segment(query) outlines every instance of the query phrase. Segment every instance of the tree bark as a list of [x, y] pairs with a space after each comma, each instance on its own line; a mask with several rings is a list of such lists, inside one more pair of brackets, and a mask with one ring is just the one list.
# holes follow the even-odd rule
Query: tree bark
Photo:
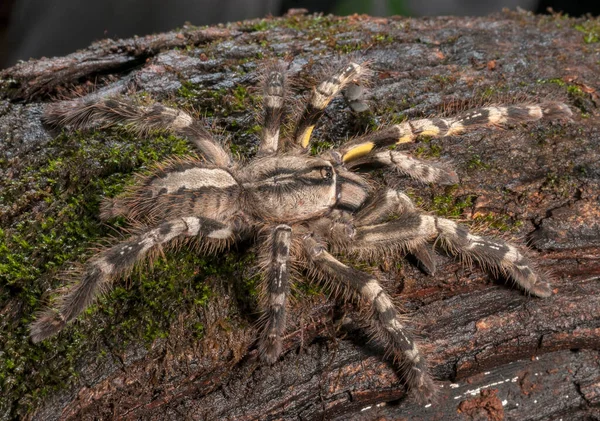
[[[180, 31], [127, 40], [103, 41], [66, 57], [28, 61], [1, 72], [0, 131], [0, 189], [0, 250], [1, 372], [0, 419], [229, 419], [242, 420], [393, 419], [495, 420], [600, 419], [600, 133], [599, 106], [600, 43], [591, 36], [600, 32], [600, 21], [509, 12], [484, 18], [397, 18], [297, 16], [251, 21], [204, 29], [186, 27]], [[97, 310], [44, 346], [28, 343], [26, 326], [50, 290], [58, 287], [57, 274], [85, 256], [76, 254], [112, 232], [95, 219], [97, 202], [71, 204], [92, 189], [101, 197], [109, 187], [92, 183], [145, 168], [154, 159], [125, 161], [122, 156], [107, 159], [109, 149], [138, 141], [117, 132], [94, 132], [103, 158], [60, 170], [67, 148], [81, 148], [69, 137], [45, 127], [41, 120], [44, 103], [98, 91], [113, 93], [147, 92], [153, 99], [198, 109], [214, 126], [230, 132], [232, 147], [243, 156], [256, 150], [251, 107], [257, 105], [253, 95], [263, 58], [279, 56], [289, 61], [291, 79], [303, 79], [346, 54], [370, 64], [373, 74], [367, 97], [371, 111], [356, 116], [337, 98], [314, 133], [323, 146], [338, 144], [347, 137], [402, 116], [413, 118], [453, 112], [485, 103], [563, 101], [573, 109], [573, 122], [541, 122], [500, 130], [480, 130], [463, 136], [421, 140], [408, 148], [418, 156], [452, 161], [462, 182], [454, 187], [424, 186], [386, 174], [386, 183], [407, 189], [426, 210], [453, 217], [487, 234], [509, 237], [522, 248], [527, 242], [541, 271], [551, 274], [554, 295], [546, 300], [529, 297], [475, 266], [467, 267], [447, 256], [437, 256], [437, 275], [427, 276], [407, 262], [380, 262], [375, 269], [409, 315], [441, 391], [432, 405], [420, 405], [407, 396], [394, 367], [377, 344], [369, 343], [353, 306], [333, 303], [324, 290], [297, 292], [282, 360], [270, 367], [258, 362], [255, 341], [256, 308], [243, 285], [256, 275], [249, 243], [231, 255], [250, 264], [233, 265], [226, 257], [213, 260], [179, 276], [183, 296], [197, 284], [208, 285], [211, 292], [199, 306], [187, 305], [168, 313], [165, 335], [151, 338], [123, 336], [123, 332], [145, 331], [149, 323], [115, 293], [100, 303]], [[72, 225], [91, 219], [94, 228], [73, 229], [56, 249], [45, 229], [59, 218]], [[201, 334], [190, 334], [190, 319], [202, 322]], [[159, 306], [168, 307], [180, 297], [174, 292]], [[171, 272], [158, 264], [158, 277]]]

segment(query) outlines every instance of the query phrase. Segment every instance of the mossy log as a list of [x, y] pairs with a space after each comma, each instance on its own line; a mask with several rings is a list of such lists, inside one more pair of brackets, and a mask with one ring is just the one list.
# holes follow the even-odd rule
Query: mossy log
[[[239, 420], [396, 419], [583, 420], [600, 419], [600, 121], [599, 116], [600, 20], [508, 13], [482, 18], [396, 18], [297, 16], [250, 21], [209, 28], [186, 27], [171, 33], [118, 41], [104, 40], [66, 57], [28, 61], [0, 72], [0, 361], [0, 419], [232, 419]], [[124, 221], [102, 224], [97, 217], [101, 197], [118, 195], [136, 172], [170, 156], [190, 154], [192, 149], [181, 140], [157, 132], [142, 140], [120, 128], [64, 134], [43, 125], [41, 118], [45, 103], [101, 90], [148, 97], [198, 111], [226, 137], [234, 151], [244, 157], [256, 152], [257, 75], [265, 58], [288, 59], [291, 77], [300, 81], [347, 53], [371, 63], [370, 110], [357, 116], [337, 98], [314, 133], [323, 149], [386, 122], [452, 112], [490, 102], [542, 101], [549, 98], [567, 103], [575, 113], [571, 123], [544, 122], [441, 139], [422, 139], [407, 148], [422, 157], [452, 161], [462, 181], [454, 187], [426, 186], [387, 175], [386, 183], [406, 189], [425, 210], [454, 218], [489, 234], [510, 237], [520, 246], [530, 245], [532, 258], [553, 277], [554, 295], [546, 300], [529, 297], [478, 268], [465, 266], [446, 256], [438, 256], [438, 274], [427, 277], [408, 261], [384, 261], [372, 266], [411, 317], [440, 388], [438, 402], [421, 406], [408, 397], [393, 367], [377, 344], [369, 343], [352, 305], [337, 306], [320, 287], [297, 286], [284, 357], [272, 367], [258, 362], [255, 341], [257, 269], [252, 244], [243, 244], [226, 256], [205, 257], [180, 249], [123, 279], [86, 314], [56, 337], [34, 346], [28, 339], [27, 325], [65, 280], [59, 274], [92, 255], [94, 243], [112, 237]], [[296, 84], [298, 100], [309, 84]]]

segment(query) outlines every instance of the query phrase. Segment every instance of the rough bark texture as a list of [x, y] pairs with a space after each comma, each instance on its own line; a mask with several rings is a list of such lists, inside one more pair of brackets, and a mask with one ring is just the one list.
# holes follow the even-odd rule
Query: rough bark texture
[[[485, 18], [380, 19], [301, 16], [237, 23], [220, 28], [192, 29], [130, 40], [104, 41], [66, 57], [25, 62], [1, 72], [0, 129], [0, 366], [0, 418], [63, 419], [295, 419], [600, 420], [600, 122], [599, 117], [600, 21], [507, 13]], [[426, 210], [457, 218], [488, 233], [514, 237], [519, 245], [528, 242], [541, 269], [553, 273], [554, 296], [547, 299], [534, 299], [492, 279], [478, 267], [468, 268], [445, 256], [438, 257], [438, 274], [430, 278], [406, 262], [381, 262], [379, 269], [390, 292], [401, 300], [419, 334], [441, 391], [438, 402], [424, 407], [407, 398], [395, 371], [376, 344], [369, 343], [351, 306], [336, 307], [320, 289], [299, 288], [283, 359], [270, 368], [258, 362], [254, 342], [256, 316], [254, 255], [249, 244], [226, 257], [200, 258], [185, 250], [174, 252], [124, 281], [79, 322], [53, 339], [36, 346], [28, 342], [26, 326], [46, 301], [47, 292], [63, 284], [58, 273], [90, 256], [89, 246], [115, 232], [96, 219], [100, 197], [117, 194], [133, 172], [170, 155], [189, 153], [189, 148], [176, 139], [152, 135], [149, 140], [138, 140], [118, 129], [70, 135], [52, 132], [40, 122], [44, 102], [98, 90], [147, 92], [153, 98], [198, 110], [218, 128], [227, 132], [233, 149], [243, 155], [256, 151], [256, 129], [251, 110], [258, 102], [254, 95], [261, 58], [288, 55], [291, 77], [302, 79], [333, 59], [349, 53], [372, 62], [371, 111], [357, 117], [337, 99], [316, 131], [320, 147], [334, 145], [358, 131], [404, 116], [414, 118], [489, 102], [555, 99], [569, 103], [574, 113], [573, 123], [542, 122], [505, 130], [482, 130], [466, 136], [424, 140], [408, 147], [419, 156], [453, 160], [462, 183], [450, 188], [423, 186], [395, 178], [387, 183], [404, 186]]]

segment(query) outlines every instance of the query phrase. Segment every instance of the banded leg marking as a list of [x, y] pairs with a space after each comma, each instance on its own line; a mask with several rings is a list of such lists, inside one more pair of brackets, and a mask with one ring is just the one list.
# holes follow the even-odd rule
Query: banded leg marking
[[265, 275], [265, 292], [261, 301], [264, 312], [264, 321], [259, 346], [260, 355], [263, 360], [271, 364], [275, 362], [281, 353], [282, 347], [282, 338], [285, 333], [286, 325], [286, 305], [290, 287], [289, 283], [290, 265], [290, 253], [292, 229], [287, 225], [279, 225], [273, 231], [268, 249], [269, 253], [268, 259], [268, 265]]
[[472, 234], [466, 227], [446, 219], [427, 216], [433, 220], [440, 238], [450, 251], [465, 258], [478, 261], [482, 266], [513, 280], [527, 292], [540, 297], [548, 297], [552, 295], [552, 290], [550, 284], [542, 278], [540, 274], [536, 272], [532, 262], [513, 245], [500, 240]]
[[38, 342], [59, 332], [66, 324], [74, 319], [87, 307], [92, 303], [96, 295], [104, 289], [111, 280], [131, 270], [135, 263], [143, 259], [152, 248], [166, 243], [180, 236], [190, 237], [200, 235], [210, 238], [224, 238], [232, 235], [231, 229], [222, 223], [202, 218], [192, 217], [184, 217], [165, 222], [155, 228], [105, 250], [88, 262], [83, 269], [83, 275], [79, 282], [73, 286], [67, 294], [60, 298], [57, 308], [44, 311], [30, 327], [30, 334], [33, 342]]
[[389, 218], [392, 214], [402, 214], [410, 212], [415, 212], [415, 206], [407, 195], [399, 191], [390, 189], [387, 189], [381, 193], [370, 203], [364, 208], [357, 213], [356, 217], [357, 225], [369, 225], [383, 222]]
[[377, 280], [370, 275], [345, 265], [337, 260], [329, 253], [313, 237], [306, 237], [303, 241], [305, 249], [310, 260], [320, 272], [333, 281], [335, 286], [341, 285], [343, 290], [347, 290], [359, 298], [361, 302], [371, 310], [371, 323], [375, 337], [382, 342], [400, 366], [405, 379], [410, 389], [428, 400], [434, 393], [435, 387], [427, 369], [426, 361], [422, 356], [416, 343], [406, 329], [401, 318], [387, 293], [382, 288]]
[[285, 75], [282, 65], [269, 70], [264, 81], [263, 112], [263, 126], [261, 143], [259, 151], [264, 154], [274, 154], [278, 148], [281, 121], [285, 95]]
[[[363, 226], [382, 223], [391, 218], [406, 214], [415, 213], [416, 209], [409, 197], [405, 194], [396, 190], [388, 189], [381, 194], [371, 203], [359, 212], [356, 217], [357, 225]], [[428, 274], [433, 275], [436, 270], [436, 265], [430, 244], [417, 242], [416, 244], [410, 242], [406, 245], [406, 249], [418, 260], [422, 269]], [[347, 241], [351, 240], [348, 237]]]
[[350, 168], [366, 164], [369, 165], [373, 164], [387, 166], [394, 168], [401, 173], [420, 181], [428, 183], [455, 184], [459, 181], [456, 172], [442, 164], [429, 162], [420, 160], [403, 153], [393, 150], [388, 150], [375, 153], [353, 161], [348, 165]]
[[294, 137], [295, 143], [304, 148], [308, 148], [313, 129], [327, 106], [335, 96], [351, 82], [361, 76], [365, 72], [365, 68], [359, 64], [351, 62], [341, 70], [324, 80], [313, 90], [308, 102], [296, 125]]
[[422, 119], [404, 122], [352, 140], [343, 145], [340, 149], [343, 162], [348, 163], [369, 154], [373, 150], [387, 147], [397, 144], [405, 143], [414, 141], [416, 137], [421, 136], [441, 137], [460, 134], [476, 128], [488, 126], [498, 126], [538, 120], [542, 118], [553, 119], [569, 119], [572, 113], [568, 106], [559, 102], [548, 102], [543, 104], [533, 105], [517, 105], [502, 107], [487, 107], [475, 109], [450, 118]]
[[143, 134], [153, 130], [167, 130], [186, 138], [200, 151], [209, 162], [221, 166], [230, 166], [233, 162], [231, 156], [216, 141], [200, 122], [187, 113], [183, 111], [167, 107], [159, 103], [149, 106], [140, 107], [122, 98], [94, 98], [81, 103], [75, 102], [61, 103], [51, 106], [46, 112], [46, 120], [52, 124], [73, 126], [77, 128], [83, 128], [91, 123], [106, 126], [122, 123], [129, 125], [133, 131]]
[[550, 285], [536, 272], [532, 262], [514, 246], [499, 239], [492, 239], [487, 237], [471, 234], [467, 228], [451, 220], [428, 215], [421, 215], [414, 213], [408, 213], [400, 216], [392, 222], [357, 227], [351, 240], [345, 244], [344, 250], [355, 253], [364, 254], [377, 254], [382, 247], [386, 249], [395, 248], [411, 250], [416, 246], [423, 245], [437, 237], [449, 251], [467, 260], [475, 260], [485, 268], [505, 276], [513, 280], [527, 292], [540, 297], [549, 297], [552, 293]]

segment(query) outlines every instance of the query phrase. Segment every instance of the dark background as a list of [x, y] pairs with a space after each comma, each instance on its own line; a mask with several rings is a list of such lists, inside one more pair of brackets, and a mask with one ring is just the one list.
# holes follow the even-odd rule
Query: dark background
[[195, 25], [206, 25], [283, 14], [291, 8], [304, 8], [311, 12], [319, 12], [346, 15], [354, 13], [365, 13], [376, 16], [403, 15], [415, 16], [434, 15], [484, 15], [498, 11], [506, 7], [511, 9], [520, 8], [541, 13], [547, 12], [549, 7], [555, 11], [575, 16], [590, 13], [596, 15], [600, 12], [600, 1], [591, 2], [559, 0], [349, 0], [169, 0], [100, 0], [85, 2], [78, 0], [0, 0], [0, 68], [12, 66], [19, 60], [44, 57], [62, 56], [87, 46], [93, 41], [105, 38], [122, 38], [168, 31], [189, 22]]

